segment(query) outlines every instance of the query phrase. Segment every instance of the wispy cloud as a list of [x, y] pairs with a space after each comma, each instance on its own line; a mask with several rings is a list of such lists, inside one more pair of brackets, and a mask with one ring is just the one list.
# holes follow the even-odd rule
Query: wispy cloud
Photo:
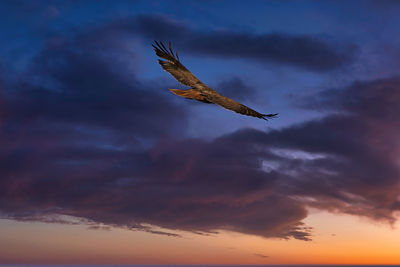
[[259, 253], [254, 253], [253, 255], [257, 256], [258, 257], [264, 258], [268, 258], [270, 257]]

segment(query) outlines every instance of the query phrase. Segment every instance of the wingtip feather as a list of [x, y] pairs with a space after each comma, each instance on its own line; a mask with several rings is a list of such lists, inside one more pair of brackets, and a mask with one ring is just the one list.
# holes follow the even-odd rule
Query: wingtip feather
[[270, 120], [268, 119], [273, 119], [277, 117], [278, 113], [274, 114], [262, 114], [261, 119], [265, 120], [266, 121]]

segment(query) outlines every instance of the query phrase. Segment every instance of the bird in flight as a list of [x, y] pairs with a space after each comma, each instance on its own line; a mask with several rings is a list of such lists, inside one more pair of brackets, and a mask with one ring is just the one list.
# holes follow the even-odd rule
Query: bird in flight
[[166, 48], [162, 42], [156, 42], [152, 45], [157, 56], [165, 60], [158, 59], [158, 61], [162, 68], [173, 76], [178, 81], [183, 84], [192, 88], [184, 90], [176, 89], [168, 89], [173, 93], [179, 96], [199, 101], [205, 103], [217, 104], [224, 108], [244, 115], [251, 116], [266, 120], [267, 120], [276, 116], [279, 114], [262, 114], [234, 100], [224, 96], [204, 84], [189, 71], [179, 60], [178, 53], [174, 53], [171, 47], [171, 43], [169, 43], [169, 49]]

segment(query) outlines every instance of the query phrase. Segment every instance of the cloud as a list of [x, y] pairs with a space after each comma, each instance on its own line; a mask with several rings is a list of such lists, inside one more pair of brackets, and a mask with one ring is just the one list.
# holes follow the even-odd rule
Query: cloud
[[111, 229], [111, 227], [107, 226], [92, 225], [90, 226], [86, 229], [93, 230], [99, 230], [110, 231]]
[[256, 253], [252, 254], [258, 257], [265, 258], [267, 258], [270, 257], [262, 254]]
[[[61, 187], [71, 183], [81, 175], [93, 178], [91, 169], [102, 176], [113, 175], [111, 170], [118, 159], [137, 155], [134, 151], [139, 151], [159, 139], [178, 132], [182, 136], [186, 118], [182, 107], [173, 103], [154, 86], [140, 82], [132, 71], [121, 61], [121, 57], [131, 61], [136, 56], [124, 49], [123, 40], [112, 42], [97, 40], [96, 44], [81, 32], [74, 32], [71, 37], [61, 36], [54, 36], [47, 40], [43, 49], [32, 61], [30, 71], [20, 76], [19, 82], [8, 81], [0, 86], [0, 99], [1, 173], [0, 184], [4, 188], [0, 210], [3, 217], [21, 220], [37, 220], [56, 223], [70, 223], [69, 220], [60, 220], [56, 215], [64, 215], [65, 204], [76, 196], [83, 195], [94, 189], [89, 182], [83, 187], [59, 194], [64, 204], [52, 202], [53, 197]], [[18, 194], [28, 194], [24, 201], [20, 202]], [[141, 227], [142, 230], [154, 232], [154, 230]], [[111, 171], [106, 175], [105, 170]]]
[[301, 162], [292, 165], [297, 174], [301, 179], [289, 186], [292, 193], [313, 199], [307, 204], [323, 209], [365, 216], [374, 219], [392, 222], [396, 220], [394, 212], [399, 210], [398, 203], [400, 193], [399, 178], [399, 148], [400, 142], [398, 137], [400, 126], [399, 115], [400, 109], [397, 103], [400, 101], [400, 77], [394, 77], [367, 82], [356, 82], [347, 88], [341, 89], [332, 89], [324, 91], [317, 96], [305, 102], [305, 106], [312, 109], [334, 111], [332, 115], [318, 121], [313, 121], [269, 134], [269, 139], [276, 146], [287, 149], [304, 151], [325, 156], [305, 164]]
[[[179, 235], [154, 229], [152, 225], [174, 230], [183, 230], [201, 233], [215, 233], [219, 228], [271, 237], [308, 239], [309, 234], [298, 221], [305, 217], [306, 212], [303, 207], [293, 204], [289, 198], [272, 193], [269, 188], [277, 177], [268, 177], [251, 161], [244, 163], [233, 157], [217, 139], [214, 144], [199, 140], [182, 141], [171, 139], [177, 132], [182, 139], [185, 120], [183, 110], [149, 85], [143, 84], [126, 65], [136, 57], [123, 44], [123, 39], [108, 40], [98, 31], [82, 30], [66, 36], [54, 36], [48, 40], [40, 54], [35, 57], [28, 72], [15, 84], [11, 80], [1, 94], [1, 113], [0, 210], [2, 217], [18, 220], [60, 223], [96, 223], [100, 225], [124, 228], [174, 236]], [[230, 164], [229, 159], [239, 164], [228, 174], [219, 164]], [[210, 164], [204, 153], [215, 158], [215, 163]], [[221, 159], [214, 157], [217, 153], [223, 154]], [[70, 222], [66, 217], [80, 219]], [[229, 187], [231, 192], [223, 193]]]
[[72, 223], [117, 227], [175, 236], [174, 230], [189, 231], [197, 233], [214, 233], [219, 230], [228, 230], [270, 238], [311, 240], [312, 230], [301, 221], [307, 217], [307, 207], [362, 216], [391, 223], [395, 221], [394, 212], [399, 210], [399, 119], [399, 78], [356, 83], [348, 88], [324, 91], [313, 101], [305, 101], [305, 107], [315, 109], [328, 108], [336, 112], [321, 119], [267, 132], [251, 129], [243, 129], [209, 140], [187, 138], [184, 133], [186, 119], [183, 110], [150, 85], [142, 83], [126, 65], [138, 60], [120, 39], [105, 38], [101, 31], [87, 30], [50, 40], [32, 63], [32, 70], [17, 83], [6, 82], [0, 96], [0, 213], [3, 218], [61, 223], [71, 223], [63, 217], [78, 218]]
[[46, 128], [50, 123], [55, 126], [53, 131], [67, 129], [75, 132], [79, 131], [88, 136], [93, 134], [99, 136], [111, 130], [116, 138], [118, 134], [125, 135], [118, 137], [133, 139], [137, 138], [156, 137], [173, 133], [177, 129], [181, 130], [185, 122], [185, 116], [182, 108], [171, 102], [156, 88], [151, 85], [143, 83], [136, 78], [134, 70], [129, 68], [132, 60], [137, 60], [134, 54], [123, 45], [124, 40], [109, 42], [98, 39], [94, 40], [95, 36], [87, 36], [78, 31], [71, 39], [60, 36], [50, 38], [41, 53], [35, 58], [30, 71], [20, 83], [16, 84], [9, 89], [6, 98], [9, 106], [4, 110], [5, 116], [11, 117], [10, 124], [23, 123], [29, 123], [35, 125], [39, 131], [41, 126]]
[[190, 52], [198, 54], [208, 54], [212, 56], [232, 58], [237, 58], [250, 59], [262, 63], [275, 63], [299, 67], [312, 71], [320, 72], [333, 70], [347, 65], [352, 62], [355, 50], [355, 46], [341, 47], [337, 47], [334, 45], [313, 36], [295, 36], [279, 33], [275, 33], [260, 35], [254, 35], [246, 33], [220, 32], [216, 32], [190, 41], [183, 44], [190, 47]]
[[231, 97], [240, 101], [245, 101], [255, 97], [256, 93], [256, 90], [252, 87], [246, 84], [241, 78], [234, 76], [226, 79], [224, 79], [218, 82], [213, 88], [218, 88], [218, 89], [223, 95], [227, 95]]
[[122, 32], [135, 34], [149, 41], [158, 40], [171, 41], [179, 52], [182, 51], [195, 55], [225, 58], [236, 58], [254, 61], [263, 64], [268, 64], [273, 63], [294, 66], [312, 71], [321, 72], [329, 71], [346, 66], [352, 63], [356, 55], [356, 45], [352, 44], [346, 45], [327, 41], [316, 36], [308, 35], [292, 35], [281, 33], [275, 33], [256, 34], [244, 32], [237, 32], [228, 30], [203, 32], [194, 30], [179, 22], [164, 16], [149, 15], [129, 18], [125, 18], [117, 20], [103, 28], [99, 29], [107, 34], [115, 34], [115, 32]]

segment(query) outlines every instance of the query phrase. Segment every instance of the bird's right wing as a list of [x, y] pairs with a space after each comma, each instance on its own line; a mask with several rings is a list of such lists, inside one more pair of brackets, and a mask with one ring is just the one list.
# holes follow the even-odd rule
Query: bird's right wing
[[169, 43], [169, 52], [162, 42], [158, 43], [157, 41], [152, 45], [155, 51], [156, 55], [163, 59], [165, 59], [168, 61], [161, 60], [159, 59], [158, 61], [162, 68], [169, 73], [182, 84], [189, 86], [195, 89], [199, 89], [200, 90], [207, 87], [187, 69], [180, 61], [177, 52], [175, 55], [171, 47], [171, 43]]
[[206, 98], [208, 101], [221, 106], [226, 109], [231, 110], [237, 113], [249, 116], [251, 116], [266, 120], [268, 120], [268, 118], [272, 118], [278, 115], [279, 114], [262, 114], [236, 101], [227, 97], [220, 95], [220, 94], [216, 92], [207, 95]]

